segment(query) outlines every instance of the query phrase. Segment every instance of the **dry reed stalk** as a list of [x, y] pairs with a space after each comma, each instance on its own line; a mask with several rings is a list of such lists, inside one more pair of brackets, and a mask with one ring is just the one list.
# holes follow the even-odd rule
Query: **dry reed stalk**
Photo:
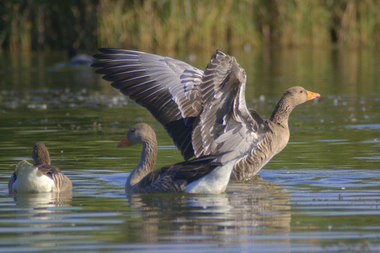
[[347, 4], [346, 8], [343, 15], [341, 23], [341, 28], [339, 32], [339, 42], [342, 43], [350, 45], [352, 47], [356, 47], [359, 45], [359, 41], [358, 30], [356, 22], [356, 13], [357, 11], [355, 2], [352, 0], [350, 0]]

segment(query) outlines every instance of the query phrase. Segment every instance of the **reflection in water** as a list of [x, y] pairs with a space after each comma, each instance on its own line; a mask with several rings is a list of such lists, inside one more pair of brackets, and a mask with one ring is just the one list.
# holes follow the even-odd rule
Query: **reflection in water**
[[15, 194], [11, 194], [17, 206], [25, 208], [36, 208], [38, 211], [47, 210], [47, 212], [52, 212], [48, 208], [54, 207], [58, 207], [71, 206], [70, 203], [73, 194], [69, 193], [46, 192], [48, 193], [39, 193]]
[[[176, 242], [200, 241], [204, 242], [213, 241], [212, 235], [226, 237], [225, 240], [235, 243], [247, 242], [243, 235], [264, 234], [275, 231], [279, 233], [290, 233], [290, 194], [278, 185], [264, 180], [258, 175], [252, 181], [244, 182], [232, 181], [227, 189], [227, 193], [216, 195], [161, 194], [140, 195], [136, 194], [129, 196], [129, 200], [133, 209], [134, 218], [141, 220], [141, 228], [133, 231], [135, 235], [137, 231], [142, 231], [140, 235], [142, 241], [156, 242], [160, 240]], [[228, 235], [239, 235], [239, 237], [232, 237]]]
[[[12, 217], [8, 222], [15, 222], [20, 225], [11, 227], [8, 233], [18, 233], [18, 236], [30, 236], [32, 232], [34, 236], [38, 238], [34, 243], [34, 246], [43, 247], [58, 245], [56, 241], [43, 240], [42, 238], [54, 237], [55, 227], [59, 224], [66, 223], [65, 219], [60, 215], [63, 213], [67, 213], [71, 208], [70, 204], [72, 197], [71, 193], [60, 193], [50, 192], [48, 193], [39, 193], [17, 194], [11, 194], [18, 208], [16, 211], [16, 217]], [[24, 251], [25, 249], [20, 248], [20, 251]]]

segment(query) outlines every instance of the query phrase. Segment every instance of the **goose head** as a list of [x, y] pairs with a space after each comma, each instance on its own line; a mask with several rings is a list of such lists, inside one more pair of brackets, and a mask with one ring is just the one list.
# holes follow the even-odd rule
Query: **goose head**
[[284, 98], [294, 107], [301, 104], [314, 99], [320, 97], [320, 94], [309, 91], [302, 87], [298, 86], [294, 86], [286, 90], [283, 96], [283, 98]]
[[35, 165], [42, 165], [46, 164], [50, 165], [51, 163], [50, 156], [47, 148], [44, 143], [35, 143], [33, 147], [32, 157], [34, 161]]
[[117, 148], [121, 147], [134, 145], [140, 143], [146, 143], [154, 139], [156, 139], [156, 136], [154, 131], [148, 124], [142, 123], [138, 123], [130, 128], [125, 136], [116, 146]]

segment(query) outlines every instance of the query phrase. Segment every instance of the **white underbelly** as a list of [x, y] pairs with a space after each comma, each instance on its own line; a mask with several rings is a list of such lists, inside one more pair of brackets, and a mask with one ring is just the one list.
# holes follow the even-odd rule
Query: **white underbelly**
[[229, 182], [232, 170], [236, 161], [235, 159], [222, 166], [217, 167], [211, 172], [205, 176], [187, 185], [187, 186], [184, 192], [188, 193], [201, 194], [218, 194], [224, 192]]

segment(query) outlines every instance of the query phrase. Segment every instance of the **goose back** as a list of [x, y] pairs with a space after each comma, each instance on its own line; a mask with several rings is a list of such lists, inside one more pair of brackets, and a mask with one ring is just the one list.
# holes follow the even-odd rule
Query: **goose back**
[[178, 163], [160, 168], [149, 173], [137, 184], [133, 186], [130, 192], [137, 193], [173, 193], [184, 192], [189, 184], [207, 175], [213, 170], [219, 166], [221, 166], [222, 163], [212, 162], [218, 156], [205, 156], [207, 157], [202, 157], [188, 161]]

